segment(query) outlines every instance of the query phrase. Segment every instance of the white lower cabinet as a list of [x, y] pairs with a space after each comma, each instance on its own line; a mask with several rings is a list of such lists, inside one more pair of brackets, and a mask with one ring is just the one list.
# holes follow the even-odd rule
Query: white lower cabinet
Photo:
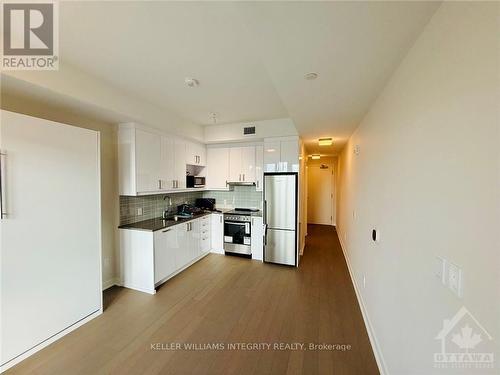
[[219, 254], [224, 254], [223, 243], [224, 222], [222, 213], [212, 213], [211, 216], [211, 252]]
[[177, 269], [177, 262], [179, 247], [177, 237], [177, 231], [175, 227], [171, 227], [160, 231], [154, 232], [154, 281], [157, 283], [167, 277]]
[[169, 279], [209, 253], [211, 240], [211, 214], [197, 219], [154, 232], [150, 231], [127, 229], [120, 229], [121, 272], [122, 286], [149, 293], [154, 295], [156, 286]]
[[251, 217], [251, 245], [252, 259], [262, 261], [263, 259], [263, 247], [264, 245], [263, 240], [264, 236], [263, 217]]

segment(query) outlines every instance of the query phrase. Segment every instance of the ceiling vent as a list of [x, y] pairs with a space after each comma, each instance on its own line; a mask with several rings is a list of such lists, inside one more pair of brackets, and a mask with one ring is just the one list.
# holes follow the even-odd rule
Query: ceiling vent
[[250, 126], [248, 127], [244, 127], [243, 131], [243, 135], [254, 135], [256, 134], [256, 130], [255, 126]]

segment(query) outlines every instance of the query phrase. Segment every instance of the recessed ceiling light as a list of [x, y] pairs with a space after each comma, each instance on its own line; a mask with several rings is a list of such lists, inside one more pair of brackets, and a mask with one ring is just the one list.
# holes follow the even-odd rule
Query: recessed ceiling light
[[186, 79], [185, 77], [185, 82], [188, 87], [197, 87], [199, 85], [199, 81], [197, 79], [193, 78], [191, 78], [187, 77]]
[[320, 158], [320, 154], [314, 154], [310, 156], [312, 157], [311, 158], [314, 160], [319, 160]]
[[318, 77], [318, 73], [314, 72], [310, 72], [306, 74], [305, 74], [304, 78], [307, 80], [314, 80]]
[[318, 141], [319, 146], [328, 146], [332, 145], [333, 141], [332, 138], [320, 138]]

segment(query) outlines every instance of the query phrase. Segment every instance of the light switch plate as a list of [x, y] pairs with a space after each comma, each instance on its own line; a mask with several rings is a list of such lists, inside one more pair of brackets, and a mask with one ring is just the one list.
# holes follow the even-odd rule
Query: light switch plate
[[435, 266], [434, 273], [435, 275], [440, 281], [443, 285], [446, 285], [446, 261], [443, 257], [436, 256], [435, 261]]
[[460, 267], [455, 264], [450, 262], [448, 266], [448, 286], [451, 291], [459, 297], [462, 297], [462, 271]]

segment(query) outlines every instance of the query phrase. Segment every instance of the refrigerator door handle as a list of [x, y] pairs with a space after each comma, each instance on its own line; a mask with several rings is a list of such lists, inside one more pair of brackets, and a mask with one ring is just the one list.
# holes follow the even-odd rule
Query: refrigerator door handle
[[267, 222], [268, 224], [267, 215], [267, 202], [268, 201], [264, 200], [264, 207], [263, 212], [264, 222], [266, 225], [266, 229], [267, 227]]
[[264, 245], [267, 245], [267, 231], [268, 227], [267, 224], [264, 224]]

